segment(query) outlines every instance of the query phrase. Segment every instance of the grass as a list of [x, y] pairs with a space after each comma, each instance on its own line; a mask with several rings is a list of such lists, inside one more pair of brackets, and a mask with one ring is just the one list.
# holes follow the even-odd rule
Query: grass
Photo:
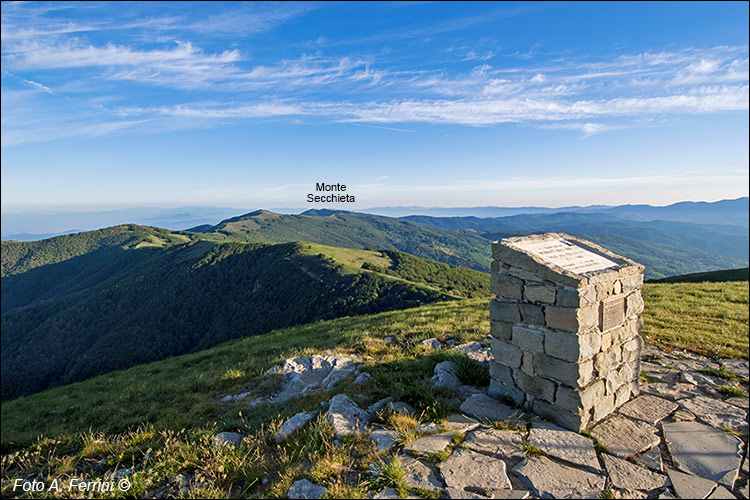
[[643, 336], [646, 342], [668, 350], [679, 350], [684, 349], [715, 358], [748, 358], [748, 281], [714, 283], [710, 282], [670, 284], [666, 283], [648, 283], [644, 285], [643, 290], [645, 304]]
[[699, 369], [698, 372], [704, 374], [713, 376], [728, 381], [737, 379], [738, 377], [737, 375], [722, 368], [716, 369], [712, 368], [710, 369]]
[[741, 388], [727, 385], [722, 385], [717, 388], [718, 392], [725, 396], [730, 397], [744, 397], [746, 394]]

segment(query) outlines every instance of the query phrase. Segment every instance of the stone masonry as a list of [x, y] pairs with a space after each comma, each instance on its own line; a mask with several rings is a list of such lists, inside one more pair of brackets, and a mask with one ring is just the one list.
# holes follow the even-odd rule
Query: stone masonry
[[490, 396], [507, 398], [539, 415], [552, 417], [559, 425], [577, 432], [600, 420], [639, 394], [640, 355], [643, 343], [639, 334], [641, 329], [643, 266], [592, 243], [561, 233], [536, 235], [504, 239], [493, 243], [491, 288], [496, 297], [490, 304], [491, 347], [494, 358], [490, 365], [491, 377]]

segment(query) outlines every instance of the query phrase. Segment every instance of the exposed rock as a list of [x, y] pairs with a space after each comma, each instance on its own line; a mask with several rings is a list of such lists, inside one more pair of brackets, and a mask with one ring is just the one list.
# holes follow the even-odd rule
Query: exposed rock
[[691, 422], [697, 420], [694, 414], [688, 410], [684, 408], [678, 408], [672, 416], [672, 420], [679, 422], [684, 421]]
[[711, 499], [727, 499], [736, 500], [736, 497], [732, 493], [722, 486], [718, 485], [714, 491], [706, 498]]
[[667, 472], [675, 492], [679, 498], [688, 499], [702, 499], [707, 497], [712, 491], [716, 485], [716, 482], [696, 476], [679, 472], [668, 468]]
[[742, 397], [734, 397], [728, 398], [725, 402], [733, 405], [743, 409], [750, 407], [750, 399], [746, 396]]
[[239, 434], [234, 432], [220, 432], [213, 437], [213, 443], [214, 447], [218, 447], [225, 446], [233, 447], [241, 443], [243, 437]]
[[666, 443], [675, 465], [682, 470], [720, 483], [732, 488], [737, 478], [742, 459], [742, 441], [733, 435], [696, 422], [678, 422], [664, 424], [663, 429]]
[[684, 372], [680, 372], [680, 381], [686, 383], [692, 384], [700, 387], [704, 389], [718, 385], [719, 385], [720, 381], [719, 379], [704, 374], [696, 371], [686, 371]]
[[453, 442], [453, 436], [452, 432], [447, 432], [424, 437], [413, 441], [403, 448], [406, 451], [424, 454], [435, 454], [442, 451]]
[[430, 349], [436, 350], [440, 350], [443, 346], [441, 342], [436, 338], [430, 338], [420, 342], [420, 344]]
[[641, 364], [641, 370], [646, 377], [648, 383], [658, 382], [667, 383], [675, 383], [679, 377], [679, 372], [660, 365], [644, 361]]
[[245, 392], [235, 395], [228, 395], [223, 397], [220, 401], [223, 402], [229, 402], [239, 400], [244, 398], [250, 395], [252, 393], [250, 392]]
[[369, 418], [369, 414], [361, 408], [345, 394], [340, 394], [333, 397], [330, 401], [330, 405], [325, 417], [330, 421], [334, 429], [337, 438], [348, 435], [364, 431]]
[[455, 413], [448, 416], [444, 425], [451, 430], [465, 433], [474, 430], [481, 425], [474, 419], [458, 413]]
[[401, 498], [397, 491], [394, 488], [388, 487], [376, 494], [371, 498], [375, 499], [397, 499]]
[[367, 411], [372, 415], [373, 415], [378, 411], [384, 408], [389, 403], [393, 401], [393, 397], [386, 397], [369, 406]]
[[515, 421], [522, 419], [522, 412], [504, 405], [497, 400], [485, 394], [474, 394], [461, 404], [459, 409], [464, 413], [472, 416], [482, 421], [500, 421], [508, 419]]
[[282, 375], [281, 386], [281, 392], [272, 399], [276, 402], [282, 402], [297, 398], [315, 390], [330, 389], [342, 380], [355, 373], [356, 365], [352, 359], [344, 356], [336, 355], [324, 356], [314, 355], [309, 358], [288, 358], [279, 366], [273, 367], [265, 373]]
[[538, 448], [543, 452], [549, 455], [563, 460], [572, 464], [581, 466], [595, 472], [599, 472], [600, 468], [595, 449], [591, 440], [579, 434], [566, 430], [561, 430], [540, 429], [532, 428], [529, 433], [528, 441], [532, 445]]
[[674, 401], [680, 399], [704, 395], [698, 388], [691, 384], [679, 383], [674, 384], [660, 383], [655, 383], [641, 384], [640, 391], [643, 393], [649, 394]]
[[417, 459], [404, 455], [399, 455], [399, 459], [406, 474], [406, 482], [409, 487], [416, 488], [420, 488], [432, 491], [436, 491], [441, 489], [445, 486], [442, 480], [434, 469]]
[[482, 347], [482, 345], [478, 342], [470, 342], [456, 346], [451, 350], [463, 352], [470, 358], [487, 365], [493, 357], [489, 348]]
[[133, 468], [121, 468], [123, 469], [118, 469], [111, 475], [112, 479], [117, 479], [126, 477], [132, 474], [133, 474], [134, 470]]
[[457, 488], [448, 487], [442, 491], [442, 498], [453, 499], [486, 499], [486, 497], [477, 493], [472, 492]]
[[427, 434], [431, 434], [437, 432], [441, 430], [441, 426], [433, 422], [426, 422], [428, 423], [423, 423], [417, 426], [416, 429], [418, 431]]
[[750, 374], [750, 362], [746, 359], [721, 359], [719, 361], [721, 366], [726, 370], [742, 378], [747, 379]]
[[274, 441], [278, 443], [284, 440], [284, 439], [295, 431], [303, 426], [316, 415], [316, 411], [311, 412], [302, 412], [295, 415], [283, 423], [278, 432], [274, 436]]
[[596, 498], [605, 487], [605, 477], [559, 464], [546, 457], [540, 456], [538, 457], [527, 457], [517, 466], [513, 469], [514, 473], [522, 479], [526, 485], [530, 487], [534, 495], [539, 498]]
[[443, 388], [456, 389], [462, 384], [456, 373], [456, 366], [450, 361], [444, 361], [435, 365], [434, 374], [430, 381], [431, 386], [435, 388]]
[[625, 404], [619, 409], [620, 413], [635, 419], [644, 421], [652, 425], [654, 425], [669, 416], [678, 406], [678, 404], [652, 395], [643, 394]]
[[502, 460], [458, 447], [449, 458], [440, 464], [439, 468], [447, 486], [452, 488], [463, 489], [469, 488], [494, 490], [511, 489], [511, 484], [506, 472], [506, 466]]
[[469, 434], [463, 442], [462, 446], [470, 450], [499, 458], [505, 458], [520, 459], [524, 457], [522, 446], [522, 436], [520, 432], [516, 431], [507, 431], [488, 429], [477, 429]]
[[352, 383], [354, 384], [352, 385], [363, 385], [371, 383], [373, 380], [373, 376], [366, 372], [362, 372], [364, 373], [359, 374]]
[[747, 411], [722, 401], [703, 396], [699, 396], [691, 399], [682, 399], [677, 402], [696, 415], [698, 419], [716, 428], [727, 427], [741, 429], [747, 427]]
[[380, 452], [386, 451], [393, 446], [397, 444], [397, 434], [395, 431], [384, 429], [374, 430], [370, 435], [370, 438], [377, 446]]
[[291, 487], [287, 493], [286, 497], [290, 499], [317, 499], [322, 497], [326, 492], [326, 488], [315, 484], [306, 479], [302, 479], [293, 483]]
[[602, 454], [603, 461], [613, 486], [617, 488], [628, 490], [639, 490], [650, 491], [667, 485], [668, 479], [666, 475], [657, 474], [619, 458], [606, 454]]
[[663, 463], [662, 459], [661, 452], [658, 446], [640, 454], [636, 459], [635, 462], [640, 465], [660, 473], [664, 473]]
[[641, 453], [657, 445], [660, 441], [654, 427], [642, 422], [634, 421], [620, 415], [615, 416], [596, 425], [591, 431], [592, 435], [606, 447], [609, 453], [622, 458], [627, 458], [634, 454]]
[[400, 413], [411, 416], [415, 416], [417, 412], [412, 406], [407, 403], [403, 402], [388, 402], [385, 406], [386, 409], [395, 413]]

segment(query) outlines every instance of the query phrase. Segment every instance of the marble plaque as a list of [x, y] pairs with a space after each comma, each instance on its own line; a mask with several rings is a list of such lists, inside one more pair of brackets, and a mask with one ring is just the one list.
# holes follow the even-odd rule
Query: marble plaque
[[602, 306], [601, 323], [600, 327], [602, 332], [621, 325], [625, 322], [625, 297], [623, 296], [610, 298], [602, 302]]
[[515, 246], [543, 260], [544, 262], [558, 266], [568, 271], [578, 274], [605, 269], [618, 266], [619, 264], [603, 256], [588, 250], [569, 241], [561, 239], [552, 239], [548, 240], [533, 240], [514, 242]]

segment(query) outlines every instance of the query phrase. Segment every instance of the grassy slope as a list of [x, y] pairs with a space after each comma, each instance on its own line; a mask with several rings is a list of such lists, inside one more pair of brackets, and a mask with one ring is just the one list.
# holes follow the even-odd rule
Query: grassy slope
[[[282, 497], [293, 481], [305, 477], [329, 487], [329, 496], [363, 498], [368, 489], [401, 485], [401, 495], [406, 495], [398, 466], [387, 470], [377, 484], [371, 483], [368, 465], [378, 463], [379, 456], [369, 439], [352, 437], [335, 446], [330, 426], [320, 417], [279, 446], [272, 441], [273, 434], [285, 417], [315, 408], [332, 393], [311, 395], [281, 406], [262, 405], [251, 408], [240, 402], [225, 407], [219, 401], [221, 396], [250, 390], [259, 395], [271, 390], [274, 380], [262, 377], [264, 371], [288, 357], [309, 355], [329, 349], [344, 354], [359, 354], [375, 380], [372, 385], [354, 387], [345, 381], [334, 392], [346, 392], [363, 407], [389, 394], [418, 408], [421, 421], [439, 421], [448, 412], [442, 394], [430, 389], [427, 381], [437, 363], [449, 354], [429, 352], [418, 343], [427, 337], [452, 338], [460, 342], [484, 338], [488, 329], [488, 311], [486, 298], [427, 305], [416, 309], [337, 319], [275, 331], [268, 334], [232, 341], [207, 350], [117, 372], [6, 403], [2, 405], [3, 497], [11, 497], [13, 480], [39, 475], [48, 481], [56, 477], [66, 482], [72, 477], [94, 479], [121, 468], [134, 467], [132, 495], [170, 486], [169, 479], [180, 473], [192, 476], [190, 497]], [[721, 356], [748, 356], [748, 282], [731, 283], [645, 284], [646, 303], [644, 337], [665, 347], [680, 348]], [[237, 431], [248, 438], [236, 449], [212, 447], [211, 438], [219, 430]], [[413, 427], [418, 421], [402, 422], [405, 430], [400, 439], [415, 438]], [[395, 345], [383, 340], [393, 336]]]
[[[480, 298], [422, 306], [416, 309], [337, 319], [289, 328], [229, 342], [208, 350], [140, 366], [4, 403], [2, 407], [2, 440], [26, 443], [38, 434], [53, 435], [80, 431], [87, 428], [115, 432], [144, 421], [152, 422], [158, 427], [191, 427], [215, 420], [216, 415], [218, 395], [242, 392], [246, 388], [258, 388], [261, 373], [288, 357], [311, 354], [330, 348], [342, 353], [374, 356], [367, 362], [371, 373], [384, 375], [378, 397], [393, 390], [392, 384], [401, 379], [402, 367], [393, 374], [394, 362], [410, 362], [425, 354], [418, 342], [428, 337], [453, 338], [463, 341], [483, 338], [489, 329], [487, 299]], [[672, 349], [685, 349], [718, 357], [748, 357], [748, 282], [731, 283], [647, 284], [643, 288], [646, 305], [643, 335], [648, 342]], [[393, 336], [400, 344], [390, 347], [381, 339]], [[246, 419], [253, 420], [253, 410], [244, 408]], [[294, 413], [298, 407], [292, 404], [283, 413]]]
[[750, 268], [739, 268], [737, 269], [728, 269], [724, 270], [689, 274], [669, 277], [653, 281], [659, 283], [676, 283], [699, 282], [718, 282], [747, 281], [750, 277]]
[[[408, 256], [410, 274], [401, 273], [402, 266], [383, 252], [340, 248], [304, 243], [271, 245], [230, 242], [221, 243], [193, 240], [185, 244], [183, 235], [137, 226], [124, 226], [29, 244], [8, 243], [9, 255], [4, 257], [9, 275], [3, 278], [2, 298], [3, 314], [3, 398], [10, 398], [91, 377], [98, 374], [172, 356], [204, 349], [234, 338], [267, 332], [273, 329], [328, 318], [398, 309], [450, 298], [489, 295], [487, 274]], [[360, 268], [365, 263], [388, 270], [388, 274]]]

